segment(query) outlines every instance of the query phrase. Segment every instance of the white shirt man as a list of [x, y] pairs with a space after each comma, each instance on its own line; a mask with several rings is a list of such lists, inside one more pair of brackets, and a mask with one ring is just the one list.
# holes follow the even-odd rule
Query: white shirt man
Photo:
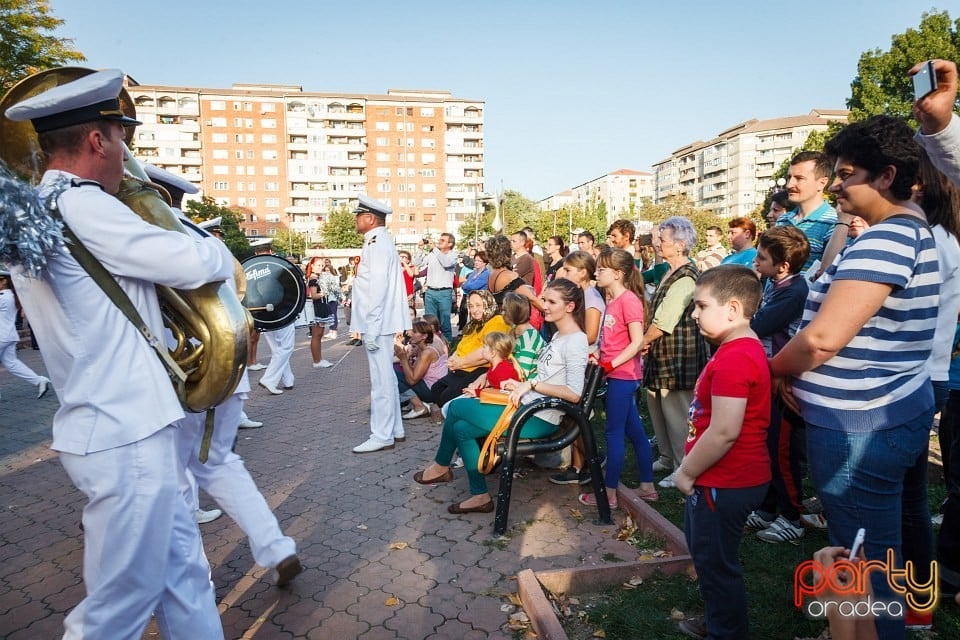
[[426, 270], [424, 300], [424, 315], [434, 315], [439, 318], [442, 332], [448, 344], [453, 340], [450, 317], [453, 304], [453, 288], [454, 276], [457, 266], [457, 253], [453, 250], [455, 246], [455, 237], [448, 233], [443, 233], [438, 240], [436, 247], [426, 255], [423, 264]]
[[[170, 638], [224, 638], [194, 515], [183, 499], [183, 470], [178, 461], [174, 423], [184, 415], [165, 370], [151, 346], [64, 247], [48, 258], [47, 269], [35, 278], [16, 265], [12, 274], [24, 308], [28, 313], [61, 406], [54, 417], [52, 446], [73, 483], [90, 499], [83, 512], [85, 597], [65, 619], [65, 638], [140, 638], [152, 614]], [[199, 239], [146, 223], [116, 198], [127, 158], [123, 125], [140, 124], [123, 116], [118, 102], [124, 75], [118, 70], [105, 70], [45, 91], [8, 109], [5, 116], [13, 121], [31, 120], [49, 160], [40, 193], [54, 195], [59, 214], [90, 252], [115, 278], [154, 335], [162, 336], [164, 331], [155, 284], [186, 290], [233, 277], [233, 262], [226, 260], [215, 239]], [[75, 144], [62, 142], [73, 134]]]
[[393, 368], [393, 346], [395, 334], [411, 328], [411, 324], [404, 283], [395, 244], [385, 225], [385, 219], [393, 210], [377, 200], [361, 195], [356, 211], [356, 230], [364, 235], [364, 244], [353, 285], [351, 331], [362, 334], [362, 342], [366, 350], [370, 370], [371, 388], [370, 438], [353, 449], [353, 453], [365, 453], [393, 449], [396, 442], [405, 440], [399, 401], [399, 393]]

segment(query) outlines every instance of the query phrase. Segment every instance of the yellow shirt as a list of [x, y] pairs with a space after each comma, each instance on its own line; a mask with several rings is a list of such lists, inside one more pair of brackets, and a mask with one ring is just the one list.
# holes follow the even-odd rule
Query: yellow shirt
[[[484, 324], [480, 331], [475, 332], [463, 335], [455, 351], [455, 355], [461, 358], [470, 354], [479, 349], [483, 346], [483, 340], [486, 335], [493, 332], [500, 332], [509, 334], [511, 328], [503, 319], [500, 314], [494, 316]], [[472, 367], [461, 369], [464, 371], [472, 371], [478, 368], [476, 365]]]

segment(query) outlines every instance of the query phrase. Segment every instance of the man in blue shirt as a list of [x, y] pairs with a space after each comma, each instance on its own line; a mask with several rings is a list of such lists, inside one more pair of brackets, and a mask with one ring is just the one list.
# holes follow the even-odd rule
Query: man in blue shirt
[[834, 250], [825, 252], [838, 219], [835, 210], [823, 197], [823, 193], [832, 173], [831, 160], [820, 152], [810, 151], [802, 151], [792, 158], [788, 173], [787, 191], [789, 202], [796, 207], [784, 213], [776, 222], [776, 226], [789, 225], [795, 226], [804, 233], [810, 244], [810, 255], [800, 271], [806, 272], [815, 261], [822, 261], [822, 268], [828, 267], [842, 246], [830, 247]]

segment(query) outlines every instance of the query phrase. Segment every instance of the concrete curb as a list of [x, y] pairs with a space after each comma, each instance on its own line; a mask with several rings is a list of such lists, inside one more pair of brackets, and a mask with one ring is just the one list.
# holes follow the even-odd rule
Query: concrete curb
[[530, 570], [521, 571], [517, 576], [519, 596], [538, 638], [553, 640], [568, 640], [556, 612], [544, 589], [552, 593], [570, 595], [599, 591], [620, 585], [635, 577], [646, 578], [658, 572], [668, 575], [686, 573], [694, 578], [695, 574], [683, 532], [638, 496], [634, 490], [621, 485], [617, 488], [619, 503], [627, 512], [644, 534], [664, 538], [664, 550], [672, 552], [672, 556], [632, 562], [614, 563], [598, 567], [581, 567], [534, 572]]

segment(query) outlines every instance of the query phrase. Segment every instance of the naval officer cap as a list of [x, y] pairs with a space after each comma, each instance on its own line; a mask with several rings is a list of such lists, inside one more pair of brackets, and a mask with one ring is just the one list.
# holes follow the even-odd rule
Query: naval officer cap
[[369, 197], [362, 194], [358, 196], [359, 202], [357, 208], [352, 212], [356, 215], [367, 213], [375, 215], [383, 219], [392, 214], [392, 209], [381, 201]]
[[13, 121], [31, 120], [35, 130], [39, 133], [99, 120], [115, 120], [126, 126], [143, 124], [141, 122], [125, 116], [120, 106], [119, 97], [122, 89], [124, 73], [117, 69], [110, 69], [92, 73], [51, 89], [13, 105], [5, 113], [6, 117]]
[[254, 249], [261, 249], [268, 248], [272, 245], [273, 239], [271, 238], [262, 238], [249, 242], [249, 246]]
[[194, 184], [182, 177], [148, 163], [142, 163], [145, 172], [152, 182], [157, 183], [164, 187], [172, 187], [177, 190], [186, 194], [195, 194], [199, 192], [199, 188]]
[[198, 227], [205, 230], [212, 232], [222, 232], [222, 228], [221, 226], [222, 220], [222, 216], [218, 216], [218, 217], [206, 220], [198, 223]]

